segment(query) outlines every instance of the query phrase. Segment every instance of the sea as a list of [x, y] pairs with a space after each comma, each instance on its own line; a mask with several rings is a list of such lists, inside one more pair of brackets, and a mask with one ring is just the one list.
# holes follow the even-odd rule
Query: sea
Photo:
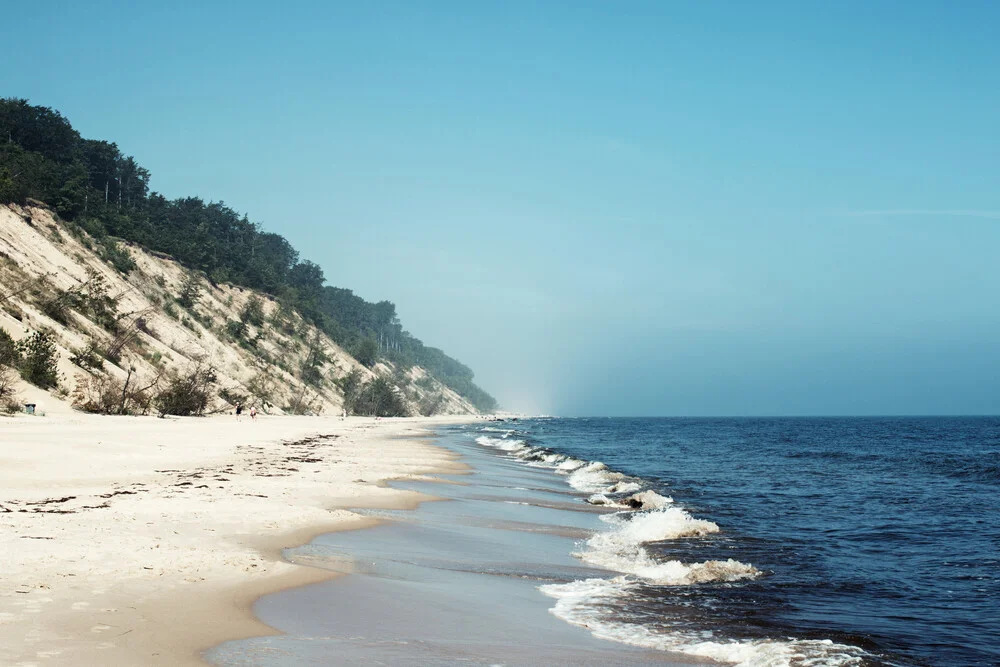
[[392, 482], [393, 486], [439, 498], [414, 510], [354, 509], [380, 520], [376, 527], [325, 534], [284, 554], [291, 561], [349, 574], [331, 581], [266, 596], [253, 607], [257, 616], [282, 634], [227, 642], [204, 656], [215, 665], [277, 667], [356, 664], [462, 665], [737, 665], [741, 667], [981, 667], [1000, 665], [1000, 417], [888, 418], [578, 418], [509, 419], [440, 427], [434, 440], [468, 466], [468, 472]]
[[541, 585], [538, 592], [552, 599], [552, 613], [605, 639], [744, 665], [838, 665], [971, 667], [1000, 665], [1000, 419], [991, 417], [887, 418], [537, 419], [477, 425], [469, 435], [480, 445], [529, 466], [549, 469], [590, 503], [620, 510], [601, 516], [607, 527], [577, 545], [573, 556], [609, 572], [603, 576]]

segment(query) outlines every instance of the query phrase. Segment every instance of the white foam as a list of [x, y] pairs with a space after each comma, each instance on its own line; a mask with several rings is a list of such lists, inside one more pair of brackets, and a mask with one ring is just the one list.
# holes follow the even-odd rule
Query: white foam
[[556, 468], [558, 472], [568, 473], [574, 471], [587, 465], [587, 462], [570, 457], [559, 464]]
[[665, 561], [654, 560], [644, 549], [636, 549], [633, 553], [591, 552], [582, 555], [583, 560], [596, 566], [636, 576], [650, 583], [666, 586], [684, 586], [717, 581], [735, 581], [755, 578], [761, 574], [755, 567], [732, 559], [724, 561], [708, 561], [701, 563], [686, 564], [677, 560]]
[[625, 507], [625, 506], [609, 498], [603, 494], [592, 494], [587, 500], [587, 502], [593, 505], [597, 505], [619, 507]]
[[595, 548], [607, 544], [635, 545], [685, 537], [701, 536], [719, 532], [719, 526], [713, 522], [694, 518], [686, 511], [678, 507], [667, 506], [660, 509], [631, 514], [618, 514], [602, 517], [603, 520], [614, 525], [612, 530], [596, 534], [588, 543]]
[[714, 522], [695, 519], [682, 509], [674, 507], [665, 507], [660, 509], [629, 514], [609, 515], [601, 518], [614, 526], [609, 530], [595, 534], [585, 542], [586, 549], [575, 555], [585, 562], [598, 567], [635, 576], [660, 585], [688, 585], [713, 581], [733, 581], [756, 577], [761, 573], [752, 566], [733, 560], [686, 564], [676, 560], [658, 561], [642, 545], [652, 542], [704, 535], [720, 531]]
[[513, 440], [507, 439], [506, 437], [498, 438], [487, 436], [481, 436], [476, 438], [476, 442], [482, 445], [505, 451], [512, 452], [523, 448], [527, 446], [524, 441], [515, 439]]
[[672, 497], [667, 496], [663, 496], [651, 490], [646, 490], [634, 494], [629, 498], [641, 503], [642, 508], [647, 509], [660, 509], [666, 507], [674, 502]]
[[593, 505], [612, 507], [620, 509], [660, 509], [674, 502], [672, 498], [661, 495], [651, 490], [646, 490], [618, 499], [609, 497], [603, 493], [592, 494], [586, 501]]
[[570, 474], [567, 481], [575, 490], [593, 493], [627, 493], [637, 491], [642, 487], [636, 481], [619, 472], [611, 471], [603, 462], [595, 461], [579, 467]]
[[828, 640], [753, 640], [724, 642], [706, 641], [696, 633], [677, 631], [665, 635], [646, 626], [609, 619], [606, 609], [618, 599], [628, 596], [638, 583], [624, 576], [611, 579], [588, 579], [562, 584], [543, 585], [538, 590], [557, 600], [550, 612], [568, 622], [588, 628], [595, 637], [653, 649], [678, 652], [708, 658], [739, 667], [851, 667], [863, 664], [864, 651], [856, 647], [837, 644]]

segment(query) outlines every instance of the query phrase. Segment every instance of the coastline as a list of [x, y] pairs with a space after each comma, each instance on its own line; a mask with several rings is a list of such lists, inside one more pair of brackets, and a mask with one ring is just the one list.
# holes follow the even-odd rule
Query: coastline
[[200, 652], [226, 640], [275, 634], [275, 630], [253, 616], [252, 605], [260, 596], [332, 578], [338, 573], [284, 560], [281, 549], [302, 545], [323, 533], [367, 527], [378, 522], [343, 509], [347, 506], [407, 509], [433, 497], [391, 488], [385, 483], [393, 479], [423, 479], [438, 473], [463, 471], [454, 455], [425, 441], [428, 426], [472, 420], [472, 416], [374, 421], [370, 418], [268, 417], [238, 423], [230, 416], [170, 420], [73, 415], [44, 418], [19, 418], [0, 421], [4, 444], [0, 454], [0, 588], [0, 663], [15, 665], [138, 664], [205, 665]]

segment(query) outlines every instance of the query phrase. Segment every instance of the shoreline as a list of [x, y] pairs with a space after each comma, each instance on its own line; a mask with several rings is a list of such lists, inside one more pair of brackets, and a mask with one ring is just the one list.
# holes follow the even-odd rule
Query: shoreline
[[0, 421], [5, 446], [0, 451], [0, 552], [5, 554], [0, 572], [0, 663], [15, 665], [206, 665], [202, 652], [225, 641], [278, 633], [253, 614], [253, 604], [262, 596], [334, 578], [338, 572], [284, 559], [282, 549], [303, 545], [322, 533], [375, 526], [379, 521], [350, 512], [346, 507], [407, 509], [434, 497], [388, 487], [392, 479], [425, 479], [466, 469], [450, 451], [429, 444], [427, 427], [474, 420], [473, 416], [374, 421], [369, 418], [275, 417], [239, 423], [227, 416], [170, 420], [76, 415], [44, 418], [19, 418]]

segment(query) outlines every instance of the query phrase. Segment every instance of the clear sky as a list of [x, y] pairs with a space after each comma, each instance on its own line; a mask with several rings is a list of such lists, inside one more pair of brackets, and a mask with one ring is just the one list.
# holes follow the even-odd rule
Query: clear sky
[[85, 137], [113, 140], [153, 173], [152, 188], [170, 197], [193, 195], [222, 201], [289, 239], [332, 282], [371, 300], [392, 299], [409, 331], [472, 366], [479, 382], [509, 408], [569, 415], [1000, 414], [1000, 4], [993, 2], [663, 2], [414, 2], [20, 3], [6, 8], [0, 93], [61, 110]]

